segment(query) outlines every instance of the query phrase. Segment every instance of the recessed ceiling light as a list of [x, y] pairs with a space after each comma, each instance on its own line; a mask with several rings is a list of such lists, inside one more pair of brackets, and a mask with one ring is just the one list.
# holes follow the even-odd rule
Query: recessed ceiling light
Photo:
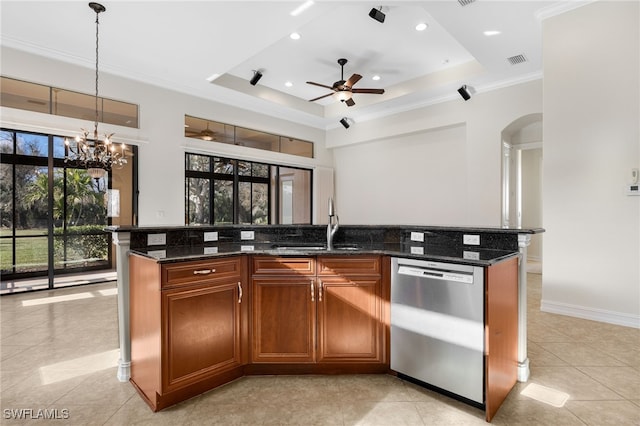
[[374, 75], [372, 78], [372, 80], [377, 81], [381, 79], [382, 78], [378, 75]]
[[418, 31], [423, 31], [428, 27], [426, 23], [420, 23], [416, 25], [415, 29]]
[[501, 31], [495, 30], [488, 30], [483, 32], [483, 34], [486, 36], [493, 36], [501, 34]]
[[288, 87], [292, 87], [293, 85], [293, 83], [289, 81], [287, 81], [286, 83], [285, 81], [285, 86]]
[[290, 34], [290, 38], [294, 40], [299, 40], [301, 37], [299, 33], [295, 32], [294, 32]]
[[311, 0], [308, 0], [303, 3], [295, 9], [290, 12], [291, 17], [292, 16], [297, 16], [313, 5], [315, 3]]

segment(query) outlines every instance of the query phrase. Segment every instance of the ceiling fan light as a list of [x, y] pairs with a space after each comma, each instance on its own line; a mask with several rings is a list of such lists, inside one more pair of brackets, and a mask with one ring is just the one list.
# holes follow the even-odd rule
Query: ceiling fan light
[[343, 102], [351, 98], [352, 97], [352, 93], [349, 91], [337, 91], [336, 94], [337, 99]]

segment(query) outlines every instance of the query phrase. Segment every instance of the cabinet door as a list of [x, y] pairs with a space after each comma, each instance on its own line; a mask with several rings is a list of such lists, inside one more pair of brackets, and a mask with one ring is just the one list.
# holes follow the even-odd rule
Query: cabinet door
[[253, 277], [252, 282], [253, 287], [252, 358], [253, 363], [310, 363], [315, 361], [315, 339], [316, 321], [315, 298], [315, 279], [311, 277], [307, 278], [278, 277], [261, 278]]
[[163, 325], [163, 344], [162, 387], [164, 392], [168, 392], [241, 365], [241, 336], [240, 321], [242, 298], [242, 289], [240, 281], [212, 284], [162, 291]]
[[348, 362], [352, 361], [381, 362], [383, 358], [381, 282], [379, 278], [360, 277], [331, 277], [318, 280], [318, 290], [319, 362]]

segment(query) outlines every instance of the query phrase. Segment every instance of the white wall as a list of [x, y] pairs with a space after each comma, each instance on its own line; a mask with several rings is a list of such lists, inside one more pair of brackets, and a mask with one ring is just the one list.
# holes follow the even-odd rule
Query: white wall
[[[184, 225], [184, 151], [224, 155], [251, 160], [256, 159], [281, 164], [313, 168], [318, 167], [331, 168], [333, 159], [330, 152], [325, 147], [323, 130], [222, 104], [211, 100], [191, 96], [100, 72], [100, 95], [106, 97], [138, 104], [140, 113], [140, 129], [99, 124], [100, 132], [115, 131], [115, 140], [139, 145], [139, 225]], [[306, 140], [313, 141], [316, 158], [312, 159], [230, 145], [184, 138], [184, 114], [191, 115]], [[3, 46], [1, 52], [2, 56], [1, 73], [5, 76], [92, 94], [95, 75], [90, 69], [68, 64], [8, 48]], [[86, 121], [53, 116], [2, 107], [1, 124], [10, 128], [39, 131], [72, 136], [89, 125]], [[314, 182], [315, 191], [322, 190], [323, 182]]]
[[327, 137], [327, 147], [333, 147], [336, 171], [337, 210], [343, 223], [385, 224], [402, 223], [412, 224], [501, 226], [501, 133], [506, 126], [522, 116], [542, 112], [542, 82], [538, 80], [483, 93], [477, 93], [467, 102], [459, 99], [353, 125], [347, 130], [340, 128], [329, 131]]
[[630, 169], [640, 166], [640, 18], [640, 4], [636, 2], [609, 2], [599, 1], [543, 21], [544, 101], [544, 200], [543, 213], [545, 225], [542, 306], [543, 310], [640, 327], [640, 197], [626, 196], [625, 187]]
[[[542, 192], [542, 177], [543, 153], [541, 148], [535, 149], [527, 149], [521, 150], [522, 216], [522, 228], [533, 228], [544, 227], [542, 219], [542, 207], [543, 203]], [[539, 261], [542, 260], [542, 242], [544, 238], [545, 234], [536, 234], [532, 236], [530, 245], [527, 254], [530, 259]]]

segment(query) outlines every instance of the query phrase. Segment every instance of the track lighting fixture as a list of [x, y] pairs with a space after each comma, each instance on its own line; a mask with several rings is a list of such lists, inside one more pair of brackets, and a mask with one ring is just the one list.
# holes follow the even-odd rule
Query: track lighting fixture
[[462, 98], [466, 101], [470, 99], [471, 97], [471, 95], [467, 88], [467, 85], [462, 85], [458, 90], [458, 92]]
[[262, 77], [264, 75], [258, 70], [253, 70], [254, 74], [250, 81], [250, 84], [254, 86], [255, 86]]
[[386, 16], [382, 11], [382, 7], [381, 5], [379, 9], [372, 8], [370, 12], [369, 11], [369, 16], [375, 20], [381, 23], [384, 23], [385, 17]]
[[340, 121], [340, 123], [345, 127], [343, 128], [347, 129], [351, 126], [350, 125], [349, 121], [347, 117], [343, 117]]

